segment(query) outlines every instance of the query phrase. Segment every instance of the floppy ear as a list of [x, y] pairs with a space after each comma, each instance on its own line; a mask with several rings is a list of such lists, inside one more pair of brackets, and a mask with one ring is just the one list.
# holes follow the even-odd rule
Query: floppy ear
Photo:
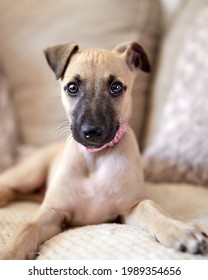
[[77, 44], [73, 43], [69, 43], [67, 44], [59, 45], [51, 47], [48, 48], [44, 50], [44, 53], [47, 61], [50, 67], [53, 71], [55, 73], [56, 79], [58, 79], [63, 76], [67, 66], [69, 62], [71, 57], [74, 53], [78, 51], [79, 48]]
[[124, 56], [126, 62], [131, 71], [133, 71], [137, 69], [140, 69], [145, 72], [150, 72], [151, 68], [150, 65], [149, 60], [145, 52], [141, 46], [136, 42], [126, 42], [116, 46], [116, 48], [112, 51], [119, 53]]

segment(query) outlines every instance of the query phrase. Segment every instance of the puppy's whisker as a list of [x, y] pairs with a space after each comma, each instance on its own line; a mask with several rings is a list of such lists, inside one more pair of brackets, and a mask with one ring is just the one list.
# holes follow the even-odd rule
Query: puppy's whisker
[[69, 134], [66, 140], [66, 144], [67, 143], [73, 138], [72, 134], [70, 136]]
[[58, 130], [58, 135], [59, 139], [63, 139], [64, 137], [64, 139], [68, 138], [69, 135], [71, 135], [71, 125], [69, 121], [70, 120], [67, 120], [63, 121], [63, 122], [61, 126]]

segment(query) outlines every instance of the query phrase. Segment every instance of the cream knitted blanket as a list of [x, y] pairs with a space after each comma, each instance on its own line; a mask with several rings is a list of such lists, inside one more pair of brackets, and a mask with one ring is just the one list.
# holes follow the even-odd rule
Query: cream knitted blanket
[[[140, 227], [117, 224], [103, 224], [101, 225], [91, 225], [67, 230], [45, 242], [40, 248], [40, 255], [37, 259], [54, 259], [58, 260], [63, 259], [106, 259], [110, 260], [115, 259], [149, 259], [153, 260], [158, 259], [208, 259], [208, 254], [204, 256], [194, 255], [178, 252], [171, 248], [167, 248], [156, 242], [154, 238]], [[154, 199], [175, 217], [187, 222], [199, 224], [204, 231], [208, 233], [208, 189], [200, 187], [183, 184], [147, 184], [150, 198]], [[17, 229], [22, 224], [31, 216], [38, 207], [38, 204], [27, 202], [16, 202], [7, 207], [0, 209], [0, 251], [8, 240]]]

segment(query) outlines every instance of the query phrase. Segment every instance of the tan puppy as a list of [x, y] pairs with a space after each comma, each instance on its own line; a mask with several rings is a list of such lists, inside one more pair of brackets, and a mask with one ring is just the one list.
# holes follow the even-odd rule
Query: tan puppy
[[69, 44], [48, 48], [45, 52], [48, 63], [61, 83], [61, 96], [71, 129], [71, 135], [65, 144], [54, 144], [41, 149], [32, 156], [4, 173], [0, 177], [0, 207], [18, 198], [31, 198], [33, 193], [43, 185], [47, 184], [47, 190], [43, 201], [39, 209], [27, 224], [21, 228], [5, 248], [1, 259], [31, 259], [35, 257], [40, 244], [62, 231], [63, 226], [80, 226], [115, 221], [118, 217], [122, 223], [139, 225], [151, 233], [162, 244], [195, 254], [206, 252], [208, 245], [208, 237], [196, 226], [191, 226], [173, 219], [152, 201], [148, 200], [144, 185], [140, 155], [134, 133], [128, 125], [131, 109], [131, 92], [134, 79], [138, 68], [149, 73], [150, 67], [146, 54], [140, 45], [134, 42], [117, 46], [112, 52], [101, 49], [89, 49], [79, 52], [77, 44]]

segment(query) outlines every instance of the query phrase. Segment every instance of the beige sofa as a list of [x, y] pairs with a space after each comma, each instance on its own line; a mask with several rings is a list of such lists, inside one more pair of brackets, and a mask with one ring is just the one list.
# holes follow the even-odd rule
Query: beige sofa
[[[208, 98], [204, 92], [207, 81], [202, 77], [207, 66], [206, 60], [195, 54], [204, 53], [204, 45], [207, 41], [207, 34], [203, 27], [207, 22], [207, 0], [192, 0], [180, 2], [172, 17], [168, 17], [168, 25], [164, 26], [164, 17], [167, 23], [166, 7], [169, 1], [145, 0], [91, 0], [83, 1], [79, 0], [59, 1], [19, 0], [17, 6], [14, 0], [0, 2], [0, 116], [1, 120], [0, 125], [1, 136], [0, 141], [0, 170], [2, 171], [17, 161], [36, 146], [63, 139], [60, 128], [66, 118], [61, 107], [59, 95], [59, 87], [44, 60], [42, 50], [50, 45], [72, 41], [79, 42], [80, 48], [95, 47], [113, 48], [119, 42], [130, 40], [140, 42], [148, 53], [153, 69], [151, 76], [140, 72], [133, 90], [133, 115], [131, 121], [143, 154], [146, 183], [150, 197], [160, 204], [175, 217], [189, 223], [197, 223], [208, 234], [208, 199], [207, 178], [208, 170], [206, 165], [208, 146], [204, 141], [206, 137], [207, 111], [203, 111], [203, 105]], [[181, 253], [161, 245], [142, 228], [117, 224], [102, 224], [76, 228], [67, 230], [42, 244], [40, 250], [38, 259], [208, 259], [208, 254], [204, 256]], [[20, 225], [27, 221], [39, 205], [31, 202], [15, 202], [0, 210], [0, 251]], [[193, 129], [195, 123], [205, 123], [205, 134], [185, 127], [190, 122]], [[191, 106], [201, 99], [200, 107], [197, 112], [197, 120], [189, 115], [190, 111], [196, 115]], [[204, 70], [198, 77], [194, 71], [199, 71], [201, 62]], [[190, 103], [186, 93], [187, 87], [193, 100]], [[177, 104], [185, 104], [181, 123], [181, 107]], [[185, 143], [189, 143], [190, 149], [186, 152]], [[196, 32], [202, 36], [191, 39]], [[180, 131], [180, 137], [170, 141]], [[190, 150], [196, 153], [189, 159]], [[194, 42], [195, 50], [189, 47]], [[183, 151], [177, 151], [182, 145]], [[186, 86], [192, 84], [192, 89]], [[196, 92], [196, 99], [192, 96]], [[197, 139], [192, 144], [192, 139]]]

